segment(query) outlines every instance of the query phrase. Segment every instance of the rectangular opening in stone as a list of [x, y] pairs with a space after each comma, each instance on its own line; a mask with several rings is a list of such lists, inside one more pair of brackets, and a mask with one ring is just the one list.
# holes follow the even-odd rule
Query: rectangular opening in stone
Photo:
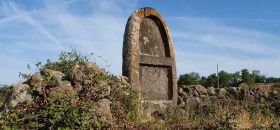
[[140, 86], [141, 94], [145, 101], [146, 100], [172, 100], [172, 93], [173, 95], [172, 88], [172, 79], [171, 74], [172, 76], [172, 71], [170, 66], [164, 66], [146, 65], [140, 64], [139, 74], [140, 76]]

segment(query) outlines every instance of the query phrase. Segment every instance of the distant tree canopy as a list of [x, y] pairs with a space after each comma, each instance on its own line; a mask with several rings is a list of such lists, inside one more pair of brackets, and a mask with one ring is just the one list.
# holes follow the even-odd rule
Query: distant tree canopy
[[[261, 74], [259, 70], [254, 70], [251, 72], [247, 69], [243, 69], [240, 71], [236, 71], [238, 72], [231, 73], [224, 71], [220, 71], [219, 74], [219, 81], [220, 87], [225, 87], [238, 86], [242, 83], [246, 83], [248, 86], [252, 86], [256, 83], [275, 83], [280, 82], [280, 78], [272, 77], [265, 77], [267, 76]], [[217, 75], [214, 73], [206, 77], [205, 76], [201, 76], [197, 73], [196, 72], [193, 72], [185, 74], [179, 76], [178, 85], [195, 85], [199, 84], [204, 86], [207, 87], [217, 87]]]
[[199, 74], [194, 72], [190, 72], [192, 73], [185, 74], [180, 76], [179, 79], [178, 84], [185, 85], [190, 85], [199, 84], [199, 83], [201, 80], [201, 78]]

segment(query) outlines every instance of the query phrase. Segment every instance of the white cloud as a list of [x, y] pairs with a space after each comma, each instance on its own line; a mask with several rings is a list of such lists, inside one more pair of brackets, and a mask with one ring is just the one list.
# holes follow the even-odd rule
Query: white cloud
[[[128, 2], [121, 0], [98, 0], [96, 1], [86, 1], [89, 13], [86, 15], [75, 14], [72, 10], [78, 6], [81, 1], [59, 2], [53, 1], [54, 2], [45, 1], [45, 5], [41, 8], [33, 10], [25, 10], [15, 3], [7, 1], [4, 5], [11, 13], [7, 13], [5, 18], [0, 19], [0, 28], [8, 30], [17, 29], [22, 29], [14, 26], [7, 29], [7, 26], [14, 25], [22, 27], [28, 24], [33, 31], [21, 30], [24, 34], [15, 36], [16, 32], [12, 32], [11, 34], [5, 34], [4, 40], [20, 39], [20, 41], [13, 40], [13, 43], [8, 43], [0, 40], [1, 45], [8, 44], [4, 47], [11, 49], [10, 56], [5, 59], [6, 62], [20, 65], [22, 66], [14, 66], [10, 69], [6, 69], [5, 72], [16, 76], [13, 78], [0, 78], [0, 83], [10, 83], [14, 82], [19, 71], [26, 70], [26, 65], [21, 64], [33, 63], [39, 60], [51, 58], [52, 59], [61, 51], [72, 48], [76, 48], [80, 51], [87, 54], [91, 52], [95, 53], [93, 60], [103, 67], [107, 67], [112, 74], [121, 74], [122, 42], [125, 24], [130, 12], [134, 7], [134, 3]], [[4, 71], [4, 68], [8, 68], [8, 64], [0, 64], [3, 69], [0, 70]], [[23, 62], [26, 59], [26, 57], [33, 58]], [[78, 7], [78, 9], [83, 11], [83, 7]], [[35, 52], [41, 54], [37, 56], [34, 55]], [[21, 25], [16, 21], [21, 21]], [[19, 59], [17, 64], [15, 59]], [[20, 53], [19, 53], [20, 50], [24, 50]], [[2, 73], [0, 77], [4, 76]], [[9, 36], [11, 39], [7, 39]], [[0, 58], [4, 59], [4, 56]]]
[[272, 76], [280, 76], [280, 66], [279, 68], [280, 60], [280, 52], [279, 54], [280, 46], [278, 43], [280, 42], [280, 37], [276, 35], [266, 33], [257, 31], [242, 29], [235, 27], [230, 27], [224, 24], [219, 21], [208, 19], [204, 20], [193, 18], [185, 17], [187, 18], [172, 18], [173, 23], [181, 27], [182, 28], [173, 30], [173, 36], [175, 43], [175, 50], [177, 61], [178, 74], [189, 72], [198, 72], [204, 75], [207, 75], [211, 73], [215, 73], [216, 64], [220, 64], [221, 68], [224, 70], [233, 72], [245, 68], [247, 68], [251, 70], [260, 69], [264, 74]]
[[[86, 1], [87, 6], [81, 5], [81, 1], [46, 1], [43, 7], [33, 10], [25, 10], [15, 3], [10, 3], [9, 1], [1, 6], [0, 11], [4, 10], [0, 15], [0, 31], [6, 31], [4, 37], [0, 37], [0, 45], [7, 50], [0, 52], [0, 59], [6, 63], [0, 63], [0, 83], [11, 83], [15, 81], [19, 71], [26, 71], [26, 64], [34, 63], [41, 60], [56, 57], [59, 52], [65, 50], [72, 48], [76, 48], [84, 53], [89, 53], [94, 52], [97, 56], [92, 59], [104, 67], [110, 64], [109, 71], [114, 74], [121, 74], [122, 54], [123, 35], [127, 19], [135, 8], [135, 2], [129, 2], [122, 0], [106, 0]], [[219, 63], [222, 69], [230, 71], [235, 71], [245, 67], [251, 69], [260, 69], [266, 74], [276, 76], [280, 76], [279, 60], [280, 56], [278, 52], [280, 48], [279, 44], [280, 40], [279, 36], [266, 33], [226, 26], [222, 21], [209, 19], [203, 20], [197, 18], [183, 17], [167, 17], [168, 24], [171, 28], [175, 49], [178, 74], [195, 71], [205, 75], [210, 73], [215, 72], [216, 63]], [[232, 54], [236, 52], [242, 52], [242, 54]], [[259, 59], [254, 55], [260, 55]], [[270, 58], [265, 58], [262, 56], [267, 56]]]

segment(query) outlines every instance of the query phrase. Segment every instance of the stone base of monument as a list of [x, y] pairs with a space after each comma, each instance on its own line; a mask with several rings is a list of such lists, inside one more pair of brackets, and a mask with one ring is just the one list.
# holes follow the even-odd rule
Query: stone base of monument
[[139, 106], [142, 116], [144, 116], [147, 122], [149, 122], [155, 120], [164, 120], [165, 118], [165, 114], [166, 110], [170, 107], [176, 107], [174, 106], [172, 101], [162, 101], [152, 100], [154, 101], [148, 100], [142, 100], [140, 106]]

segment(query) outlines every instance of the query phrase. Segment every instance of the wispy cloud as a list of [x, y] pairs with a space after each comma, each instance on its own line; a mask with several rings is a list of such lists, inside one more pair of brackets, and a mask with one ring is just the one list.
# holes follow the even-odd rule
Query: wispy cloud
[[[60, 51], [66, 50], [72, 48], [76, 48], [84, 53], [89, 53], [94, 52], [97, 57], [90, 59], [95, 61], [100, 65], [107, 68], [112, 74], [121, 74], [122, 54], [123, 35], [127, 18], [135, 9], [137, 1], [113, 0], [105, 0], [83, 1], [74, 0], [70, 1], [53, 1], [45, 0], [40, 7], [32, 9], [26, 9], [19, 3], [7, 1], [0, 2], [0, 53], [0, 57], [1, 61], [6, 61], [0, 63], [0, 83], [11, 83], [17, 80], [18, 71], [26, 71], [26, 64], [30, 64], [50, 58], [54, 59]], [[230, 71], [235, 71], [245, 67], [251, 69], [261, 69], [266, 75], [280, 76], [279, 60], [280, 54], [277, 50], [280, 50], [280, 36], [258, 31], [227, 25], [226, 20], [205, 18], [197, 18], [184, 16], [178, 17], [168, 16], [164, 16], [171, 31], [173, 38], [175, 49], [178, 74], [195, 71], [206, 75], [215, 71], [216, 64], [219, 63], [222, 69]], [[242, 19], [234, 19], [241, 21]]]
[[[3, 60], [5, 58], [6, 63], [0, 63], [0, 71], [3, 72], [9, 73], [9, 76], [0, 75], [0, 83], [11, 83], [15, 81], [17, 75], [20, 70], [25, 71], [27, 66], [21, 64], [33, 63], [42, 59], [53, 58], [61, 51], [72, 48], [76, 48], [82, 52], [87, 53], [93, 52], [97, 55], [92, 60], [96, 61], [100, 65], [107, 68], [112, 73], [117, 74], [121, 74], [121, 68], [122, 40], [126, 21], [132, 10], [133, 10], [134, 4], [121, 0], [115, 1], [107, 0], [109, 1], [98, 0], [96, 1], [86, 1], [84, 4], [83, 1], [60, 2], [60, 3], [46, 1], [44, 6], [41, 8], [33, 10], [26, 10], [16, 3], [10, 2], [8, 1], [1, 5], [8, 9], [4, 18], [0, 19], [0, 31], [7, 31], [4, 37], [0, 37], [3, 41], [0, 41], [3, 50], [11, 50], [11, 52], [5, 51], [10, 54], [1, 57]], [[7, 63], [15, 64], [16, 59], [20, 59], [17, 68], [12, 70], [7, 69]], [[87, 10], [86, 14], [82, 11], [82, 15], [76, 12]], [[24, 35], [15, 35], [19, 32]], [[10, 31], [15, 29], [19, 31]]]
[[[192, 72], [192, 71], [199, 72], [205, 75], [215, 72], [215, 68], [216, 64], [220, 64], [223, 69], [229, 71], [235, 71], [239, 70], [243, 68], [254, 69], [260, 69], [264, 73], [268, 75], [279, 76], [280, 72], [280, 66], [276, 66], [280, 64], [280, 52], [279, 54], [280, 46], [278, 43], [280, 42], [280, 38], [279, 36], [263, 32], [253, 30], [243, 29], [237, 27], [233, 27], [229, 26], [218, 20], [212, 19], [202, 20], [199, 18], [181, 17], [179, 18], [171, 18], [173, 23], [173, 24], [177, 24], [173, 31], [173, 36], [175, 43], [175, 49], [179, 73]], [[181, 27], [179, 29], [175, 28], [179, 26]]]
[[19, 8], [13, 3], [11, 2], [9, 2], [8, 5], [12, 10], [13, 11], [17, 14], [16, 15], [20, 16], [21, 20], [23, 20], [30, 24], [32, 27], [40, 33], [47, 37], [48, 38], [55, 43], [56, 48], [61, 49], [62, 49], [62, 47], [61, 42], [50, 33], [47, 28], [46, 28], [38, 22], [35, 20], [33, 18], [30, 14]]

